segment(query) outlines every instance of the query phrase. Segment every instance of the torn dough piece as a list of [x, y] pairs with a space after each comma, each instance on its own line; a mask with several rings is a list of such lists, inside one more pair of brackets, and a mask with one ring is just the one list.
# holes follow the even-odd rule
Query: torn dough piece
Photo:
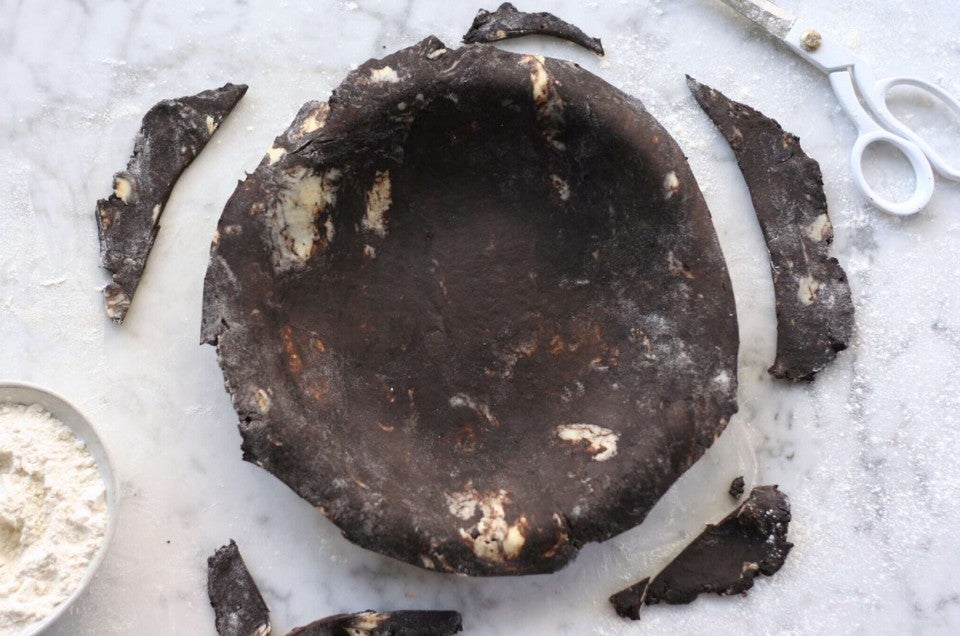
[[228, 83], [219, 89], [207, 90], [192, 96], [163, 100], [152, 107], [143, 118], [127, 168], [114, 176], [113, 193], [107, 198], [98, 201], [96, 215], [99, 233], [101, 266], [111, 272], [113, 280], [104, 290], [107, 315], [116, 323], [122, 324], [144, 270], [147, 258], [159, 229], [159, 218], [177, 180], [210, 139], [222, 121], [232, 110], [247, 90], [247, 86]]
[[742, 496], [745, 489], [745, 481], [743, 476], [739, 476], [733, 479], [728, 491], [731, 497], [738, 501]]
[[452, 611], [415, 611], [376, 612], [368, 610], [363, 612], [352, 614], [340, 614], [328, 617], [291, 631], [288, 636], [448, 636], [462, 631], [462, 619], [459, 613]]
[[519, 11], [510, 2], [504, 2], [494, 13], [483, 9], [479, 10], [470, 28], [463, 37], [463, 42], [469, 43], [492, 42], [529, 35], [546, 35], [568, 40], [597, 54], [603, 56], [604, 52], [600, 39], [588, 36], [582, 30], [550, 13], [545, 12], [529, 13]]
[[788, 497], [773, 485], [754, 487], [746, 501], [716, 525], [710, 525], [651, 581], [647, 578], [611, 596], [610, 600], [619, 615], [639, 621], [641, 605], [652, 605], [662, 602], [670, 604], [688, 604], [700, 594], [709, 592], [724, 595], [740, 594], [751, 588], [757, 573], [772, 576], [782, 567], [793, 545], [786, 540], [791, 515]]
[[688, 86], [699, 104], [715, 124], [733, 149], [748, 187], [769, 250], [777, 310], [778, 332], [776, 360], [769, 371], [774, 377], [795, 381], [810, 381], [850, 343], [854, 321], [854, 310], [846, 274], [836, 259], [828, 256], [834, 232], [828, 214], [819, 164], [804, 153], [796, 136], [784, 131], [776, 121], [749, 107], [731, 100], [719, 92], [688, 77]]
[[271, 633], [268, 608], [245, 564], [234, 541], [230, 540], [228, 544], [218, 549], [215, 554], [208, 559], [208, 593], [211, 604], [214, 609], [216, 630], [220, 636], [266, 636]]

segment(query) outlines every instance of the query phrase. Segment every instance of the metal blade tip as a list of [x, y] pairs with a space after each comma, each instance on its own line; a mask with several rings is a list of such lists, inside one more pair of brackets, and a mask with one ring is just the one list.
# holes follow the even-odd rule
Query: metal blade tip
[[768, 0], [721, 0], [726, 4], [748, 19], [759, 25], [776, 37], [784, 39], [790, 31], [797, 19], [788, 11], [777, 6]]

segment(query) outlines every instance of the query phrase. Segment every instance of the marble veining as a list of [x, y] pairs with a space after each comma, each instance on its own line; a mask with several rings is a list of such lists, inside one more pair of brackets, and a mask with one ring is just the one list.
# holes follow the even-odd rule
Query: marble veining
[[[461, 610], [468, 634], [784, 633], [955, 633], [960, 630], [960, 551], [960, 363], [960, 186], [941, 181], [930, 207], [913, 219], [886, 218], [862, 201], [851, 180], [846, 160], [856, 132], [840, 110], [824, 77], [714, 0], [544, 0], [518, 8], [552, 11], [604, 40], [605, 59], [566, 43], [533, 37], [508, 42], [502, 48], [570, 59], [641, 99], [683, 146], [708, 201], [731, 272], [741, 322], [740, 411], [715, 447], [660, 501], [643, 525], [602, 545], [588, 545], [575, 562], [558, 574], [517, 579], [464, 579], [429, 573], [353, 547], [316, 511], [266, 472], [241, 461], [236, 423], [212, 348], [198, 346], [202, 280], [215, 223], [238, 178], [252, 169], [305, 101], [326, 98], [348, 69], [433, 33], [454, 46], [482, 3], [429, 0], [293, 0], [226, 3], [78, 1], [47, 5], [13, 0], [0, 5], [0, 377], [42, 383], [74, 400], [99, 428], [122, 480], [121, 518], [114, 546], [90, 589], [53, 635], [213, 633], [213, 615], [205, 595], [205, 559], [229, 538], [235, 538], [273, 613], [277, 633], [331, 613], [368, 609], [428, 608]], [[859, 320], [854, 344], [810, 386], [783, 385], [766, 375], [776, 346], [773, 295], [762, 237], [732, 153], [686, 91], [684, 72], [756, 107], [801, 137], [805, 150], [822, 164], [835, 235], [834, 250], [850, 277]], [[108, 278], [99, 268], [94, 203], [109, 192], [112, 174], [125, 164], [142, 114], [160, 99], [198, 92], [228, 81], [248, 83], [251, 90], [175, 187], [133, 308], [122, 329], [108, 323], [99, 291]], [[617, 618], [605, 597], [663, 566], [700, 528], [733, 508], [726, 487], [740, 473], [750, 484], [777, 483], [793, 499], [795, 548], [783, 570], [741, 598], [703, 598], [688, 607], [651, 607], [638, 625]], [[836, 34], [881, 74], [918, 74], [960, 95], [960, 47], [956, 42], [956, 6], [952, 1], [862, 3], [857, 0], [781, 0], [791, 11], [819, 17], [823, 32]]]

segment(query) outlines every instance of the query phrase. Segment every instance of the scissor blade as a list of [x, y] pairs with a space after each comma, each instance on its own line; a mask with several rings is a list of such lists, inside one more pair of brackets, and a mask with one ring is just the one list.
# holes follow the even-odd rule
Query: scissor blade
[[721, 0], [726, 4], [747, 18], [760, 26], [779, 39], [784, 39], [792, 28], [797, 18], [785, 10], [766, 0]]

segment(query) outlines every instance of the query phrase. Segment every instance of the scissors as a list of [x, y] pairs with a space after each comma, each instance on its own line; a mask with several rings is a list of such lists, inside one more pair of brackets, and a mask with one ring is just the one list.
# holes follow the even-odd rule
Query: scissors
[[[851, 164], [855, 184], [874, 206], [890, 214], [902, 216], [914, 214], [927, 205], [934, 191], [933, 170], [950, 180], [960, 180], [960, 168], [948, 165], [939, 153], [891, 113], [886, 102], [888, 93], [894, 86], [913, 86], [942, 100], [955, 115], [960, 117], [960, 102], [935, 85], [915, 77], [891, 77], [877, 81], [868, 67], [835, 39], [824, 36], [807, 22], [766, 0], [721, 0], [726, 4], [782, 41], [794, 52], [828, 76], [839, 103], [858, 129], [858, 137], [851, 152]], [[890, 200], [873, 189], [864, 177], [862, 162], [865, 149], [875, 143], [886, 143], [898, 149], [910, 162], [915, 178], [915, 188], [911, 196], [903, 201]]]

